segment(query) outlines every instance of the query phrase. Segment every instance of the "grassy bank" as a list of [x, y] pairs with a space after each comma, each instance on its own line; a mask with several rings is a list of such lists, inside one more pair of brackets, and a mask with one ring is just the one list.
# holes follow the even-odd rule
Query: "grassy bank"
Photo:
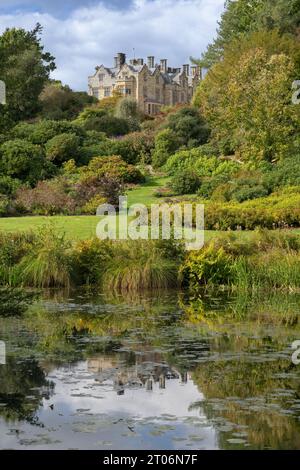
[[257, 290], [268, 289], [297, 291], [300, 287], [300, 235], [287, 231], [256, 231], [247, 236], [241, 237], [239, 233], [228, 233], [215, 235], [201, 250], [185, 252], [183, 244], [170, 241], [101, 241], [95, 238], [79, 241], [73, 243], [51, 227], [47, 227], [35, 233], [0, 234], [0, 285], [39, 287], [65, 287], [87, 285], [96, 286], [101, 289], [114, 290], [121, 292], [137, 291], [174, 287], [182, 287], [195, 292], [199, 289], [220, 288], [239, 290]]

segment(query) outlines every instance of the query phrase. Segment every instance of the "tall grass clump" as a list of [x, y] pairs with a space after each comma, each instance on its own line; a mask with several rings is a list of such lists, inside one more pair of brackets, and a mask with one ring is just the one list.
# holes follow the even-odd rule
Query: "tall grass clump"
[[181, 274], [186, 285], [190, 288], [217, 286], [229, 287], [235, 290], [254, 290], [271, 289], [296, 291], [300, 290], [300, 236], [287, 231], [280, 232], [264, 230], [257, 230], [249, 239], [241, 239], [237, 233], [222, 234], [201, 250], [188, 253], [180, 269]]
[[295, 291], [300, 289], [300, 253], [291, 251], [287, 252], [274, 248], [274, 249], [249, 258], [249, 259], [242, 257], [238, 258], [235, 264], [235, 270], [234, 274], [235, 284], [239, 289], [250, 289], [254, 290], [263, 288]]
[[15, 284], [15, 280], [17, 269], [18, 264], [21, 260], [27, 253], [34, 241], [36, 236], [33, 232], [19, 232], [17, 233], [0, 233], [0, 285], [6, 286]]
[[135, 291], [153, 289], [162, 289], [178, 286], [178, 274], [179, 260], [168, 255], [164, 249], [157, 242], [140, 240], [138, 241], [119, 242], [114, 244], [113, 256], [106, 262], [105, 269], [103, 273], [102, 284], [104, 289], [118, 291]]
[[16, 280], [18, 284], [40, 288], [59, 287], [70, 287], [70, 261], [69, 252], [70, 244], [65, 240], [64, 235], [59, 235], [55, 230], [53, 226], [49, 225], [44, 227], [38, 232], [35, 240], [28, 252], [22, 259], [18, 266]]

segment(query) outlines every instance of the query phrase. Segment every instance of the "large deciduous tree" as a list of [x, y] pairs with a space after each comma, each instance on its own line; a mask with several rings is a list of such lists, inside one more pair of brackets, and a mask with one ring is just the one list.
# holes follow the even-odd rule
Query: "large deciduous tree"
[[16, 28], [8, 29], [0, 36], [0, 78], [6, 83], [7, 101], [7, 106], [0, 106], [0, 126], [4, 127], [8, 123], [15, 122], [35, 116], [39, 108], [39, 96], [49, 78], [50, 72], [55, 69], [54, 57], [44, 50], [40, 37], [42, 30], [41, 25], [37, 24], [35, 28], [31, 31]]
[[292, 82], [299, 77], [299, 49], [296, 42], [292, 38], [280, 36], [277, 31], [256, 33], [244, 40], [234, 42], [225, 50], [224, 59], [212, 67], [199, 88], [195, 99], [212, 130], [212, 138], [219, 146], [222, 153], [227, 154], [235, 154], [240, 160], [261, 160], [276, 161], [292, 154], [299, 150], [300, 107], [292, 104]]
[[208, 47], [202, 57], [201, 64], [206, 67], [211, 66], [223, 58], [225, 47], [235, 39], [242, 38], [254, 32], [265, 30], [269, 31], [276, 28], [280, 33], [290, 33], [296, 35], [299, 33], [300, 23], [300, 0], [226, 0], [224, 13], [222, 14], [218, 29], [216, 38]]

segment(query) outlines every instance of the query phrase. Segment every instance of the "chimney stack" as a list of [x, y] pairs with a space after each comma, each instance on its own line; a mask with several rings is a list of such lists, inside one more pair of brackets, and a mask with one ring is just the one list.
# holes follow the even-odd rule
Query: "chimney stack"
[[198, 66], [197, 67], [197, 71], [199, 78], [199, 80], [202, 80], [203, 76], [202, 75], [202, 67]]
[[184, 64], [183, 66], [183, 70], [188, 77], [190, 73], [190, 68], [189, 64]]
[[154, 64], [155, 58], [154, 56], [148, 56], [148, 67], [150, 68], [154, 68]]
[[160, 69], [162, 73], [167, 73], [167, 59], [161, 59], [160, 64]]
[[123, 53], [118, 53], [116, 57], [115, 58], [115, 67], [117, 68], [121, 68], [121, 66], [125, 64], [126, 60], [126, 55]]
[[194, 65], [191, 67], [192, 71], [192, 76], [194, 77], [196, 75], [197, 71], [197, 67], [198, 66]]

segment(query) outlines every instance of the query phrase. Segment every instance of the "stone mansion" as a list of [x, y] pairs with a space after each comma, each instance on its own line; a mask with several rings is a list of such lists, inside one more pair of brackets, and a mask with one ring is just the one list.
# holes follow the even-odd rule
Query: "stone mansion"
[[100, 100], [106, 97], [111, 96], [114, 90], [121, 92], [125, 96], [131, 97], [136, 100], [139, 106], [140, 110], [149, 115], [154, 115], [158, 113], [161, 106], [189, 103], [194, 93], [195, 89], [201, 78], [201, 69], [197, 66], [190, 66], [188, 63], [181, 68], [175, 68], [169, 67], [166, 59], [162, 59], [159, 64], [155, 63], [155, 59], [152, 55], [147, 58], [147, 64], [142, 58], [136, 59], [132, 59], [127, 63], [125, 53], [118, 53], [114, 60], [114, 67], [108, 68], [103, 65], [97, 66], [95, 74], [89, 77], [88, 82], [90, 95], [94, 96]]

